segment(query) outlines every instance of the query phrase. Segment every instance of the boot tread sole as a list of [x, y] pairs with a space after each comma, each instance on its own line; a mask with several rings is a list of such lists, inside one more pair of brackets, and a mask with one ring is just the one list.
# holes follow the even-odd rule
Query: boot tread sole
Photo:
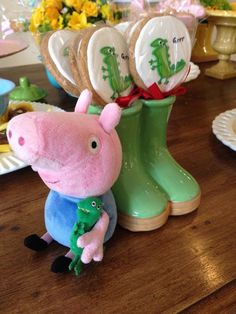
[[120, 226], [131, 231], [137, 232], [138, 231], [149, 231], [157, 229], [164, 225], [166, 222], [170, 213], [170, 204], [168, 204], [165, 210], [159, 215], [149, 218], [139, 218], [131, 216], [126, 215], [121, 213], [118, 213], [118, 222]]
[[170, 215], [175, 216], [184, 215], [192, 212], [198, 208], [200, 203], [201, 197], [201, 193], [199, 193], [196, 197], [189, 201], [181, 202], [170, 202], [171, 209], [170, 214]]

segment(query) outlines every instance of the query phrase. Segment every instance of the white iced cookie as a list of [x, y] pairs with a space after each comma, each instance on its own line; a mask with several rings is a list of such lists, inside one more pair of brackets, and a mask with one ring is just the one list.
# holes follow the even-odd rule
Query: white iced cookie
[[121, 22], [123, 23], [119, 23], [114, 26], [117, 30], [119, 30], [123, 35], [129, 26], [131, 22]]
[[81, 65], [79, 54], [81, 42], [83, 38], [83, 37], [86, 33], [87, 30], [86, 29], [82, 29], [82, 30], [76, 32], [76, 36], [70, 41], [69, 48], [69, 59], [70, 69], [72, 73], [72, 75], [76, 85], [80, 91], [81, 92], [82, 92], [84, 88], [82, 80], [80, 76], [80, 63]]
[[128, 45], [129, 45], [132, 37], [135, 32], [140, 24], [141, 24], [142, 20], [143, 19], [139, 19], [139, 20], [131, 22], [126, 29], [124, 33], [124, 35], [126, 39]]
[[113, 101], [120, 96], [128, 96], [133, 88], [133, 80], [130, 74], [128, 59], [128, 48], [125, 40], [122, 34], [117, 29], [106, 26], [101, 27], [96, 27], [88, 29], [84, 35], [78, 47], [78, 64], [80, 76], [78, 79], [77, 83], [93, 91], [94, 99], [95, 102], [102, 105]]
[[129, 43], [130, 60], [129, 60], [131, 73], [137, 85], [145, 89], [149, 87], [154, 83], [158, 85], [161, 91], [166, 92], [171, 90], [182, 83], [185, 79], [189, 70], [189, 66], [191, 54], [191, 42], [187, 28], [180, 20], [172, 16], [158, 16], [156, 17], [142, 19], [144, 20], [135, 27], [135, 31], [131, 33]]
[[62, 87], [69, 93], [75, 96], [79, 96], [79, 90], [73, 77], [69, 61], [69, 46], [72, 39], [76, 36], [76, 32], [68, 30], [57, 30], [59, 31], [51, 32], [47, 33], [43, 38], [41, 45], [41, 53], [43, 57], [44, 62], [47, 68]]

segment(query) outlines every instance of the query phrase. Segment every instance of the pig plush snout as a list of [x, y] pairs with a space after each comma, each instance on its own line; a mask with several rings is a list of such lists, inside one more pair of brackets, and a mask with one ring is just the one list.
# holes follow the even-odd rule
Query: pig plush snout
[[20, 115], [13, 118], [8, 124], [7, 131], [7, 135], [9, 143], [11, 147], [18, 157], [28, 164], [32, 164], [36, 162], [38, 157], [39, 141], [38, 139], [39, 135], [35, 126], [34, 115], [26, 113], [27, 114]]

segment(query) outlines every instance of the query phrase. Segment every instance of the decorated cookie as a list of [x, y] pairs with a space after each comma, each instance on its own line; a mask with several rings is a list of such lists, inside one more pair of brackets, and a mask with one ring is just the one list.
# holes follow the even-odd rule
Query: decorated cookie
[[123, 33], [126, 39], [126, 41], [129, 46], [130, 43], [130, 39], [131, 41], [132, 36], [137, 28], [141, 23], [144, 20], [140, 19], [138, 20], [137, 20], [130, 22], [128, 26], [126, 28]]
[[98, 104], [103, 105], [108, 102], [115, 101], [116, 98], [129, 95], [133, 87], [133, 80], [129, 72], [128, 49], [126, 41], [121, 32], [114, 28], [107, 26], [101, 26], [97, 27], [92, 27], [86, 30], [82, 37], [76, 37], [77, 42], [73, 48], [78, 50], [73, 53], [77, 55], [77, 76], [74, 76], [77, 85], [82, 89], [87, 88], [93, 91], [93, 100]]
[[89, 29], [81, 29], [83, 30], [79, 30], [76, 35], [71, 41], [69, 47], [69, 57], [70, 69], [74, 80], [77, 87], [80, 92], [82, 92], [84, 88], [83, 89], [84, 84], [83, 79], [81, 76], [80, 70], [81, 66], [81, 63], [79, 59], [79, 51], [81, 43], [81, 41], [83, 37], [88, 30]]
[[128, 21], [124, 22], [122, 22], [115, 25], [114, 27], [118, 30], [123, 34], [125, 33], [125, 32], [132, 22]]
[[155, 16], [157, 17], [145, 18], [135, 24], [129, 33], [127, 40], [129, 43], [129, 53], [130, 57], [129, 62], [130, 66], [130, 70], [136, 84], [145, 89], [156, 83], [162, 92], [168, 92], [182, 83], [185, 79], [188, 73], [191, 54], [191, 42], [188, 31], [184, 24], [179, 20], [172, 16]]
[[70, 67], [69, 56], [69, 46], [72, 39], [76, 36], [77, 32], [72, 31], [63, 29], [65, 30], [60, 30], [46, 33], [43, 37], [41, 45], [41, 53], [43, 57], [43, 61], [47, 68], [56, 80], [63, 88], [65, 91], [74, 96], [78, 96], [80, 94], [79, 89], [73, 77], [72, 72]]

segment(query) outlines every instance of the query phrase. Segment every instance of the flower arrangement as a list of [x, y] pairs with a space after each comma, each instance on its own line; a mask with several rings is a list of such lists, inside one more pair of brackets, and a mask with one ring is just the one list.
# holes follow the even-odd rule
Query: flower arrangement
[[70, 29], [77, 30], [89, 27], [89, 26], [100, 21], [108, 21], [114, 24], [115, 20], [115, 16], [113, 13], [112, 6], [110, 5], [108, 0], [42, 0], [39, 5], [39, 6], [34, 9], [31, 17], [29, 29], [35, 36], [40, 35], [48, 31], [60, 29]]

